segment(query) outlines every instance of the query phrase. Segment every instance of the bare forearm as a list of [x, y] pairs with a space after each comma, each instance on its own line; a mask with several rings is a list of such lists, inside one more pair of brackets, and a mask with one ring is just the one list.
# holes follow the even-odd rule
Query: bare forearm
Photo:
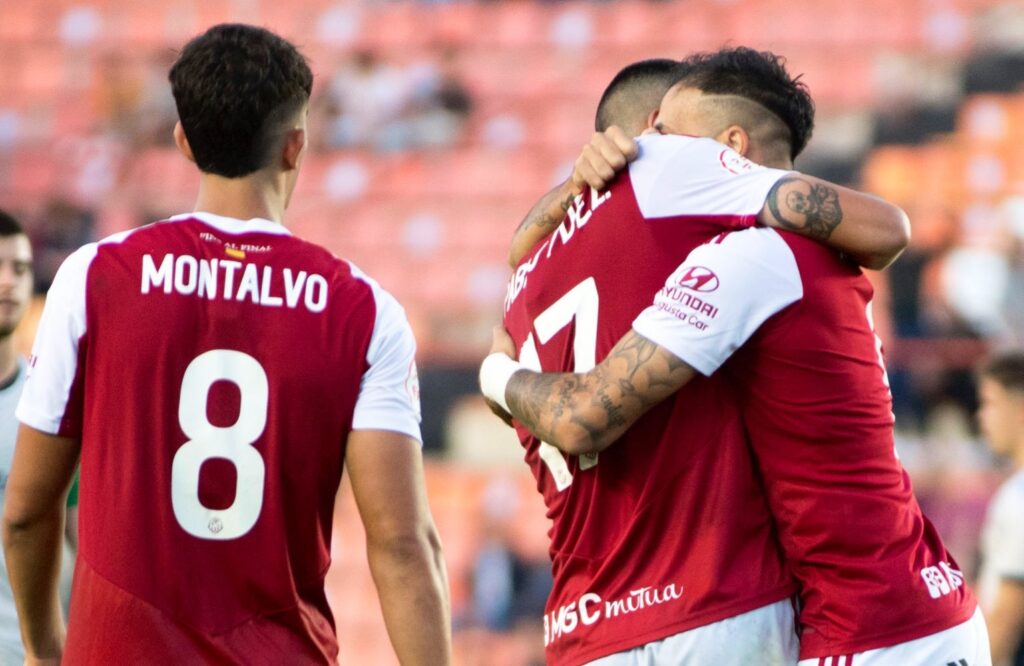
[[4, 520], [3, 537], [6, 565], [18, 612], [22, 637], [28, 656], [38, 658], [57, 658], [62, 654], [65, 632], [58, 594], [58, 586], [63, 530], [63, 512], [56, 511], [38, 517], [29, 522]]
[[769, 192], [765, 206], [759, 218], [765, 224], [807, 236], [845, 253], [867, 269], [882, 269], [896, 259], [909, 243], [910, 235], [909, 221], [901, 209], [877, 197], [838, 186], [809, 176], [793, 175], [781, 179]]
[[368, 544], [368, 560], [378, 592], [385, 621], [391, 641], [400, 662], [404, 666], [426, 666], [451, 664], [451, 645], [450, 606], [447, 575], [439, 541], [435, 531], [430, 529], [417, 536], [391, 540], [387, 543]]
[[1004, 579], [1000, 583], [993, 606], [986, 614], [993, 666], [1009, 666], [1012, 662], [1015, 653], [1024, 640], [1024, 581]]
[[562, 221], [575, 196], [571, 182], [568, 181], [551, 190], [538, 201], [520, 224], [515, 233], [510, 247], [509, 260], [510, 266], [515, 267], [538, 242], [550, 234]]
[[567, 453], [575, 455], [598, 452], [606, 448], [652, 407], [673, 393], [693, 376], [694, 370], [670, 353], [631, 330], [616, 346], [605, 360], [590, 372], [584, 374], [519, 372], [513, 375], [506, 388], [505, 397], [512, 415], [537, 437]]

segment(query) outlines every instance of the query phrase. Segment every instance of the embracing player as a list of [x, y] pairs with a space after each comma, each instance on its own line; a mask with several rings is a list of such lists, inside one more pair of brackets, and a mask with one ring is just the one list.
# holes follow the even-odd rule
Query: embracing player
[[[699, 374], [726, 381], [739, 402], [788, 561], [801, 586], [801, 664], [833, 666], [887, 664], [989, 664], [984, 623], [957, 567], [913, 498], [909, 480], [894, 454], [891, 404], [878, 342], [870, 323], [870, 286], [858, 268], [812, 240], [765, 227], [716, 234], [678, 266], [606, 359], [591, 371], [559, 374], [530, 373], [501, 353], [490, 356], [481, 371], [485, 395], [506, 405], [518, 422], [538, 437], [573, 455], [594, 455], [622, 436], [623, 441], [603, 454], [630, 446], [642, 458], [649, 443], [630, 437], [643, 414], [666, 398], [678, 403], [678, 390]], [[662, 103], [657, 125], [662, 132], [681, 136], [641, 138], [639, 159], [605, 191], [594, 191], [591, 202], [636, 197], [633, 216], [638, 218], [620, 252], [625, 254], [658, 216], [648, 213], [653, 200], [685, 205], [698, 222], [734, 205], [776, 227], [797, 227], [833, 241], [850, 220], [888, 209], [885, 203], [787, 170], [802, 145], [781, 99], [796, 103], [796, 117], [810, 118], [814, 112], [806, 93], [793, 97], [742, 75], [741, 62], [774, 61], [772, 56], [739, 48], [699, 57]], [[586, 229], [567, 221], [524, 265], [542, 264], [548, 247], [582, 248], [610, 221], [583, 198]], [[680, 165], [645, 187], [652, 161], [668, 152]], [[514, 354], [523, 331], [511, 316], [506, 322], [514, 340], [496, 340], [496, 346]], [[717, 155], [717, 168], [682, 168], [688, 155]], [[735, 181], [736, 189], [728, 193], [711, 185], [718, 180]], [[760, 88], [765, 95], [752, 105], [749, 92]], [[529, 345], [519, 355], [532, 368]], [[723, 464], [705, 469], [707, 476], [721, 473]], [[717, 442], [704, 440], [700, 445], [715, 450]], [[743, 156], [779, 169], [764, 169]]]
[[[791, 606], [778, 579], [773, 550], [766, 541], [764, 501], [743, 434], [736, 429], [738, 414], [729, 386], [720, 378], [709, 378], [689, 387], [643, 418], [625, 437], [632, 443], [606, 450], [599, 457], [568, 458], [521, 430], [527, 457], [553, 521], [551, 550], [556, 583], [548, 605], [545, 636], [551, 663], [579, 664], [601, 655], [598, 664], [683, 664], [794, 663], [797, 659]], [[687, 151], [665, 139], [648, 149], [627, 178], [603, 193], [591, 192], [573, 201], [563, 226], [518, 266], [506, 300], [506, 322], [529, 367], [586, 370], [607, 353], [682, 256], [721, 231], [749, 228], [778, 177], [773, 171], [744, 168], [745, 162], [723, 145], [706, 139]], [[848, 191], [843, 195], [861, 207], [833, 238], [862, 253], [888, 253], [881, 260], [891, 259], [900, 247], [882, 248], [878, 240], [900, 235], [874, 232], [876, 228], [903, 228], [902, 213], [876, 200]], [[768, 113], [758, 104], [807, 96], [776, 64], [739, 53], [736, 60], [751, 88], [729, 103], [748, 113]], [[776, 106], [782, 131], [758, 136], [757, 150], [799, 152], [810, 135], [811, 119], [785, 101]], [[638, 103], [632, 110], [633, 132], [646, 125], [651, 110]], [[673, 81], [691, 68], [708, 64], [686, 61], [674, 71]], [[588, 160], [593, 148], [587, 147], [579, 165]], [[520, 229], [533, 233], [529, 222]]]
[[[281, 224], [305, 153], [311, 70], [294, 46], [263, 28], [222, 24], [189, 42], [169, 72], [180, 119], [174, 135], [179, 148], [202, 171], [196, 211], [80, 248], [62, 266], [48, 295], [18, 416], [22, 422], [4, 509], [4, 544], [27, 652], [33, 658], [72, 663], [335, 663], [338, 647], [323, 585], [330, 557], [333, 506], [344, 464], [367, 535], [368, 557], [391, 641], [401, 662], [429, 666], [450, 662], [450, 633], [446, 573], [424, 492], [412, 332], [398, 303], [354, 266], [293, 235]], [[54, 591], [62, 501], [81, 453], [80, 548], [66, 639]]]

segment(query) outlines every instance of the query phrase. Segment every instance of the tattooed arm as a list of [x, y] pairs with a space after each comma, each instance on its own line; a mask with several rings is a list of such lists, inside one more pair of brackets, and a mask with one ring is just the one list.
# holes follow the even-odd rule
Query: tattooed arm
[[779, 180], [770, 191], [758, 220], [767, 225], [796, 232], [824, 243], [849, 255], [859, 264], [867, 268], [880, 269], [892, 263], [906, 247], [910, 238], [909, 222], [906, 215], [900, 208], [874, 196], [849, 189], [809, 176], [794, 173]]
[[672, 394], [694, 377], [696, 371], [669, 351], [633, 331], [629, 331], [619, 342], [604, 361], [587, 373], [541, 373], [522, 371], [514, 373], [506, 386], [505, 397], [511, 414], [533, 434], [569, 454], [578, 455], [597, 452], [606, 448], [617, 439], [648, 410]]
[[515, 268], [523, 257], [541, 240], [550, 234], [562, 221], [577, 192], [571, 179], [544, 195], [532, 208], [516, 230], [510, 247], [508, 260], [511, 267]]
[[600, 191], [607, 187], [615, 177], [638, 153], [636, 142], [621, 129], [613, 125], [603, 132], [595, 133], [574, 164], [573, 174], [564, 183], [547, 193], [530, 211], [515, 232], [510, 249], [509, 262], [513, 269], [525, 255], [541, 240], [551, 233], [562, 221], [575, 197], [590, 187]]

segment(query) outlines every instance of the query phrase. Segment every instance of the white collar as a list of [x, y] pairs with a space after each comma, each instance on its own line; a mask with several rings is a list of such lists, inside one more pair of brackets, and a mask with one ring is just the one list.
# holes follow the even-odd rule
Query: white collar
[[212, 214], [212, 213], [198, 211], [179, 215], [168, 218], [169, 221], [180, 221], [190, 219], [196, 219], [225, 233], [236, 235], [248, 233], [264, 233], [278, 235], [291, 235], [290, 231], [281, 224], [262, 218], [255, 218], [248, 220], [244, 220]]

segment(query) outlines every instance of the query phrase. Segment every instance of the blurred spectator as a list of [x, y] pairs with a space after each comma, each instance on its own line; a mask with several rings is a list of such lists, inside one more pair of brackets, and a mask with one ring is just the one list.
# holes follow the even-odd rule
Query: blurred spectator
[[[0, 211], [0, 296], [3, 300], [0, 310], [0, 511], [2, 511], [14, 453], [16, 436], [19, 425], [15, 415], [15, 408], [20, 398], [29, 367], [27, 360], [19, 355], [15, 347], [13, 333], [23, 319], [31, 299], [33, 276], [32, 268], [33, 260], [29, 241], [18, 222], [5, 212]], [[7, 575], [5, 558], [0, 551], [0, 663], [7, 664], [21, 663], [25, 660], [14, 599]], [[77, 545], [77, 529], [72, 530], [70, 517], [67, 526], [67, 543], [62, 544], [62, 550], [59, 592], [66, 612], [70, 595], [71, 575], [74, 565], [74, 549]], [[77, 506], [77, 488], [73, 498], [69, 494], [68, 507]], [[71, 541], [73, 531], [75, 541]]]
[[1021, 510], [1024, 505], [1024, 352], [1019, 351], [994, 357], [983, 366], [980, 378], [980, 424], [993, 452], [1007, 460], [1011, 474], [995, 494], [989, 509], [982, 535], [983, 563], [978, 589], [981, 604], [987, 620], [991, 643], [993, 666], [1024, 666], [1024, 522], [1021, 518]]
[[1009, 272], [1005, 299], [1003, 305], [1003, 314], [1006, 336], [1002, 343], [1007, 346], [1024, 347], [1024, 195], [1009, 198], [1000, 209], [1006, 221], [1008, 230], [1008, 250]]
[[413, 144], [420, 147], [441, 147], [454, 144], [461, 138], [464, 127], [473, 109], [473, 100], [460, 75], [457, 63], [457, 52], [453, 49], [449, 48], [444, 50], [439, 68], [425, 67], [427, 74], [419, 89], [412, 119]]
[[457, 53], [452, 49], [444, 49], [439, 66], [429, 62], [417, 62], [401, 67], [382, 63], [372, 51], [360, 51], [336, 73], [329, 85], [322, 103], [326, 127], [325, 143], [328, 148], [359, 146], [385, 151], [448, 146], [458, 142], [473, 106], [472, 99], [459, 74], [457, 67]]
[[326, 142], [329, 147], [372, 146], [382, 148], [404, 148], [398, 124], [408, 103], [409, 93], [407, 81], [399, 69], [381, 62], [373, 51], [365, 50], [357, 53], [339, 69], [330, 81], [326, 99], [330, 118], [327, 130]]
[[92, 212], [76, 206], [62, 199], [54, 199], [47, 203], [41, 213], [31, 219], [26, 229], [34, 247], [35, 293], [43, 295], [47, 292], [58, 269], [65, 259], [75, 250], [94, 239], [94, 225], [95, 217]]
[[510, 631], [523, 623], [529, 624], [538, 623], [543, 614], [547, 598], [551, 590], [552, 582], [549, 562], [545, 560], [533, 560], [518, 554], [511, 532], [519, 501], [515, 486], [506, 479], [497, 479], [487, 488], [484, 494], [482, 543], [473, 567], [473, 606], [475, 619], [487, 629], [500, 632]]
[[102, 129], [126, 143], [131, 150], [157, 145], [173, 146], [172, 130], [177, 119], [177, 112], [166, 80], [167, 72], [175, 57], [174, 51], [163, 50], [140, 57], [136, 54], [114, 51], [104, 54], [99, 61], [100, 83], [96, 90], [96, 104]]
[[[950, 367], [949, 360], [943, 357], [941, 346], [945, 340], [976, 337], [957, 315], [949, 303], [943, 290], [942, 271], [944, 259], [955, 249], [959, 234], [958, 219], [952, 212], [942, 207], [918, 206], [909, 210], [914, 229], [914, 240], [906, 252], [886, 271], [889, 287], [892, 334], [895, 338], [889, 363], [889, 372], [897, 423], [901, 430], [919, 431], [929, 423], [936, 408], [944, 404], [959, 412], [961, 422], [967, 422], [967, 409], [955, 407], [957, 402], [973, 393], [973, 384], [965, 368]], [[949, 413], [943, 422], [956, 417]], [[973, 404], [973, 398], [968, 397], [968, 405]]]

